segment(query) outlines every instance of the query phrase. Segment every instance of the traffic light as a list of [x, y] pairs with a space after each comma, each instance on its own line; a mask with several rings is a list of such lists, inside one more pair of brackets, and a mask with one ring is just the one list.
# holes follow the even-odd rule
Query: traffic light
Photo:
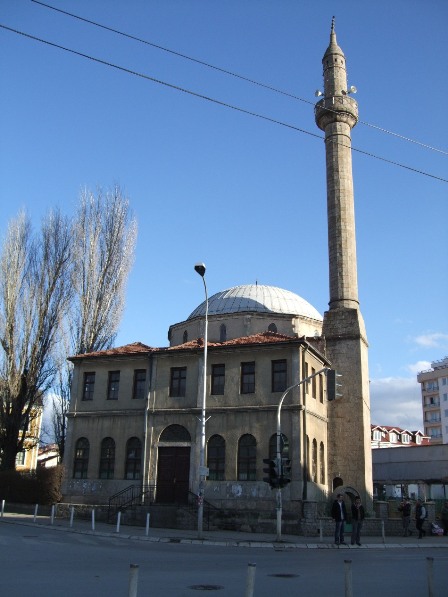
[[343, 376], [335, 371], [337, 370], [329, 369], [327, 371], [327, 400], [332, 401], [342, 396], [340, 389], [342, 388], [342, 384], [338, 383], [338, 379]]
[[284, 487], [291, 482], [291, 460], [287, 458], [282, 458], [282, 467], [280, 479], [280, 487]]
[[279, 487], [280, 477], [278, 468], [276, 460], [270, 459], [263, 459], [263, 462], [268, 466], [263, 468], [263, 472], [269, 476], [263, 478], [263, 481], [269, 483], [271, 488], [275, 488]]

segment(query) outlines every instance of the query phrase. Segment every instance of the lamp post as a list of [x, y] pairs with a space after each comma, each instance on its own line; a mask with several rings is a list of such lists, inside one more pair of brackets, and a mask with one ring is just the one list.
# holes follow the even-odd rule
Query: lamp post
[[198, 538], [203, 539], [203, 510], [205, 478], [207, 473], [205, 466], [205, 435], [206, 413], [207, 359], [208, 327], [208, 297], [205, 277], [206, 267], [204, 263], [199, 263], [194, 266], [195, 271], [201, 276], [203, 281], [205, 294], [205, 302], [206, 306], [205, 317], [204, 342], [203, 377], [203, 391], [200, 424], [201, 428], [200, 454], [199, 469], [198, 505]]
[[[313, 378], [324, 372], [327, 373], [329, 369], [327, 366], [285, 389], [280, 400], [277, 411], [277, 422], [276, 445], [276, 455], [277, 469], [281, 477], [282, 474], [282, 452], [281, 439], [282, 435], [281, 428], [281, 410], [283, 402], [287, 394], [292, 390], [309, 381]], [[282, 531], [282, 497], [281, 486], [277, 487], [276, 498], [276, 541], [281, 541]], [[306, 416], [306, 409], [305, 405], [301, 405], [304, 412], [304, 416]], [[307, 479], [302, 479], [305, 484]]]

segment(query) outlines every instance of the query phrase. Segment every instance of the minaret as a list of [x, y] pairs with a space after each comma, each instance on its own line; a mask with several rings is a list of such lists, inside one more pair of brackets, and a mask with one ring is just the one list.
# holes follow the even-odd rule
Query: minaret
[[341, 374], [341, 397], [328, 405], [329, 426], [328, 451], [328, 475], [331, 490], [342, 480], [343, 486], [355, 487], [369, 506], [372, 494], [372, 467], [370, 433], [370, 408], [368, 362], [368, 346], [364, 322], [359, 308], [358, 293], [353, 182], [351, 151], [351, 130], [358, 121], [358, 104], [348, 93], [345, 55], [337, 43], [333, 17], [330, 36], [330, 44], [323, 57], [324, 97], [315, 106], [316, 125], [325, 132], [329, 263], [329, 286], [330, 294], [329, 309], [324, 315], [323, 332], [326, 342], [327, 355], [334, 368]]

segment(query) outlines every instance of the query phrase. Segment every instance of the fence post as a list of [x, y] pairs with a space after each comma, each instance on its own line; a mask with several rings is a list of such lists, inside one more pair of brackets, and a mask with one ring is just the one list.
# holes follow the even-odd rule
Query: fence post
[[323, 542], [323, 523], [322, 519], [320, 519], [319, 524], [319, 528], [320, 542]]
[[254, 591], [255, 576], [256, 568], [256, 564], [254, 563], [249, 563], [248, 565], [246, 585], [246, 590], [245, 597], [253, 597]]
[[120, 531], [121, 513], [121, 511], [118, 511], [117, 516], [116, 533], [119, 533]]
[[96, 509], [92, 508], [92, 514], [91, 512], [92, 522], [92, 531], [95, 531], [95, 510]]
[[129, 597], [137, 597], [138, 580], [138, 576], [139, 566], [135, 564], [130, 564], [129, 588]]
[[150, 518], [150, 513], [147, 513], [146, 520], [146, 536], [150, 535], [149, 534]]
[[353, 593], [352, 592], [352, 571], [351, 566], [352, 560], [344, 560], [345, 576], [345, 597], [352, 597]]
[[433, 573], [433, 564], [434, 558], [432, 557], [427, 557], [427, 570], [428, 592], [428, 597], [434, 597], [434, 592]]
[[51, 525], [55, 524], [54, 523], [55, 511], [55, 506], [54, 503], [51, 507], [51, 511], [50, 520]]
[[385, 542], [385, 527], [384, 520], [381, 520], [381, 526], [382, 538], [384, 544]]
[[74, 506], [71, 506], [70, 511], [70, 528], [74, 527], [73, 526], [74, 512]]
[[37, 516], [38, 510], [38, 504], [35, 504], [34, 515], [33, 522], [36, 523]]
[[1, 503], [1, 518], [3, 518], [4, 514], [5, 502], [4, 498]]

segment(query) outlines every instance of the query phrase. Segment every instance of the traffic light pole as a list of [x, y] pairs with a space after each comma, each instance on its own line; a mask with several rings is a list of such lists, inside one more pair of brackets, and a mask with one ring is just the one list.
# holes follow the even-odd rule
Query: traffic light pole
[[[326, 367], [292, 385], [285, 390], [282, 395], [278, 406], [277, 415], [277, 430], [276, 455], [277, 465], [280, 477], [282, 474], [282, 458], [281, 435], [282, 437], [281, 428], [281, 410], [283, 402], [286, 396], [290, 391], [315, 377], [320, 374], [329, 370], [330, 368]], [[276, 541], [281, 541], [282, 529], [282, 497], [281, 486], [277, 487], [276, 500]]]

